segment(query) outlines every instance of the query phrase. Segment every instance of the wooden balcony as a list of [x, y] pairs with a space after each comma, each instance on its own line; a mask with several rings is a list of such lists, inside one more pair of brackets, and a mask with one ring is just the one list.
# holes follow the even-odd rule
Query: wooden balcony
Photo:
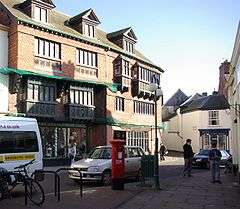
[[66, 111], [67, 115], [70, 120], [93, 120], [94, 118], [95, 107], [86, 106], [82, 105], [74, 104], [67, 104], [66, 107]]
[[131, 86], [131, 82], [132, 82], [131, 78], [123, 75], [118, 75], [120, 76], [115, 76], [115, 82], [121, 85], [122, 90], [127, 91], [128, 91], [128, 90]]
[[42, 117], [51, 118], [55, 117], [56, 113], [56, 104], [54, 103], [35, 102], [30, 101], [25, 101], [25, 111], [27, 115], [27, 116], [38, 117]]
[[147, 82], [142, 81], [138, 80], [134, 80], [132, 85], [133, 93], [134, 96], [145, 97], [149, 97], [151, 96], [151, 92], [149, 90], [149, 83]]

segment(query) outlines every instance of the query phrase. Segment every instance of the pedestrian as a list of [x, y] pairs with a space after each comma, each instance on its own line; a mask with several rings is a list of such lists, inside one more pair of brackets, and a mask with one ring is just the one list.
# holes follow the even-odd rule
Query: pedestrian
[[166, 146], [162, 143], [160, 145], [160, 160], [164, 161], [165, 159], [165, 157], [164, 157], [167, 151], [167, 150]]
[[192, 177], [191, 170], [192, 172], [192, 159], [194, 155], [193, 150], [191, 144], [192, 139], [191, 141], [191, 139], [187, 139], [186, 142], [183, 147], [184, 155], [184, 165], [183, 176], [185, 177], [187, 173], [188, 177]]
[[216, 142], [212, 142], [212, 147], [209, 153], [209, 157], [211, 168], [211, 176], [212, 178], [211, 183], [217, 183], [221, 184], [222, 182], [220, 180], [220, 162], [222, 155], [220, 151], [215, 147], [217, 147], [217, 143]]
[[70, 143], [68, 149], [68, 156], [70, 160], [72, 166], [73, 162], [74, 163], [76, 155], [76, 143], [74, 141], [73, 137], [70, 137]]

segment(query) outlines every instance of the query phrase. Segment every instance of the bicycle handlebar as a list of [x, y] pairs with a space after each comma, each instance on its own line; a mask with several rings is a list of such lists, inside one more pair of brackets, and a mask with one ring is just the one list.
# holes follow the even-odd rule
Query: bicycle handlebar
[[32, 160], [29, 162], [25, 164], [15, 167], [14, 169], [21, 169], [27, 167], [29, 165], [33, 164], [35, 160], [34, 158], [33, 160]]

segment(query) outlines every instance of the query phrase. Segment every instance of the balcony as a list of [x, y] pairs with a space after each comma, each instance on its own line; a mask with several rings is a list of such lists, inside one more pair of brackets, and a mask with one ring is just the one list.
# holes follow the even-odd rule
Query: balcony
[[51, 60], [43, 58], [37, 57], [35, 57], [34, 60], [34, 69], [36, 70], [52, 72], [57, 72], [61, 71], [61, 62], [59, 61]]
[[149, 90], [149, 83], [147, 82], [142, 81], [138, 80], [134, 80], [133, 83], [133, 88], [132, 86], [133, 91], [133, 95], [135, 96], [144, 97], [149, 97], [151, 96], [151, 92]]
[[93, 120], [94, 118], [95, 107], [86, 106], [82, 105], [74, 104], [67, 104], [66, 107], [66, 111], [70, 120]]
[[41, 117], [54, 118], [56, 113], [56, 105], [55, 103], [51, 103], [39, 102], [26, 101], [25, 104], [25, 109], [26, 113], [28, 116], [37, 117]]
[[128, 91], [129, 87], [130, 89], [131, 83], [131, 78], [123, 75], [117, 75], [119, 76], [115, 76], [115, 82], [121, 85], [123, 91]]

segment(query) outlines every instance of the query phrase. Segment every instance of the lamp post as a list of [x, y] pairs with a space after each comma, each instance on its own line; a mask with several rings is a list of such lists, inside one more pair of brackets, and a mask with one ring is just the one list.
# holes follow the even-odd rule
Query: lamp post
[[157, 105], [158, 97], [164, 96], [163, 95], [163, 93], [161, 89], [157, 83], [151, 83], [149, 87], [149, 90], [155, 94], [154, 96], [155, 108], [155, 143], [154, 160], [154, 177], [155, 189], [158, 190], [160, 189], [159, 176], [159, 159], [158, 155], [159, 147], [158, 148], [159, 140], [157, 135], [158, 123], [158, 118]]

